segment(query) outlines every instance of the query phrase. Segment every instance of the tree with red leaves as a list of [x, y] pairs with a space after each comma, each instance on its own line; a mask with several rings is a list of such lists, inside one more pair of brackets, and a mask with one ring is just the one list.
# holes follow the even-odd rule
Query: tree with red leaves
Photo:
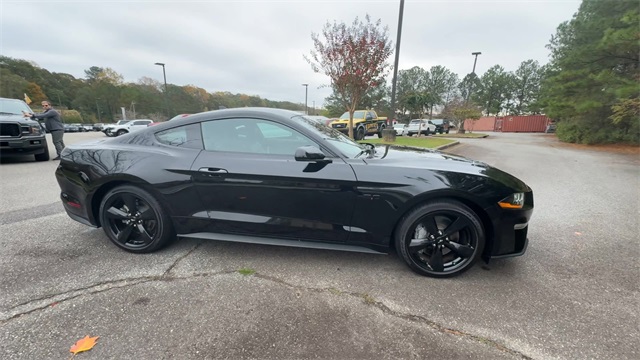
[[312, 38], [315, 50], [310, 51], [310, 57], [304, 56], [305, 59], [316, 73], [322, 72], [329, 76], [334, 93], [339, 101], [350, 114], [349, 127], [349, 136], [353, 139], [353, 114], [364, 94], [370, 89], [382, 82], [384, 76], [391, 66], [386, 62], [392, 53], [392, 45], [388, 35], [388, 27], [381, 27], [381, 20], [372, 23], [368, 14], [363, 22], [355, 19], [351, 26], [341, 23], [326, 23], [321, 34], [324, 39], [320, 40], [320, 34], [312, 33]]

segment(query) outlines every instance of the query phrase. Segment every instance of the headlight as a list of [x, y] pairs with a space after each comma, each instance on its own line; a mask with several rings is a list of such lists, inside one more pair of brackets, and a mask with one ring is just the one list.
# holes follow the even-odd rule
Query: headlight
[[41, 135], [42, 133], [42, 129], [40, 125], [32, 125], [31, 124], [29, 133], [32, 135]]
[[525, 194], [523, 193], [515, 193], [498, 202], [498, 203], [501, 208], [508, 209], [520, 209], [523, 207], [525, 199]]

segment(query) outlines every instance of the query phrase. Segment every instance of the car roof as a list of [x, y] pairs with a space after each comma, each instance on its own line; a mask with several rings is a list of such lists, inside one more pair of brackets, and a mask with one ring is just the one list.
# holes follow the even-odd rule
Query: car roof
[[284, 121], [291, 123], [291, 118], [298, 116], [304, 116], [299, 113], [294, 111], [274, 108], [254, 107], [244, 107], [242, 108], [231, 108], [215, 110], [193, 114], [188, 116], [170, 121], [163, 122], [153, 127], [154, 131], [161, 130], [168, 128], [172, 128], [178, 125], [184, 125], [201, 122], [207, 120], [223, 119], [230, 117], [254, 117]]

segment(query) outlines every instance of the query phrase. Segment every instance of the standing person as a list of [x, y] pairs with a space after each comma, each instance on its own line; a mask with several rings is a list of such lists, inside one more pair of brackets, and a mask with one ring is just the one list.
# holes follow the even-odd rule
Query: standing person
[[58, 156], [51, 160], [60, 160], [61, 153], [65, 146], [63, 141], [64, 129], [60, 114], [52, 108], [50, 102], [43, 100], [41, 104], [44, 110], [42, 113], [28, 113], [24, 112], [24, 117], [29, 117], [35, 120], [44, 120], [46, 128], [51, 133], [53, 142]]

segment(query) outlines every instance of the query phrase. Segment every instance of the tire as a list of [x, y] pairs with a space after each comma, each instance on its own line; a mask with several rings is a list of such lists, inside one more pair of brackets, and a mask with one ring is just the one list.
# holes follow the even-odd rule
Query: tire
[[44, 152], [41, 154], [35, 154], [35, 160], [39, 162], [42, 161], [48, 161], [50, 160], [50, 156], [47, 143], [45, 139], [44, 146]]
[[129, 252], [136, 253], [147, 253], [155, 251], [165, 246], [175, 238], [175, 234], [171, 220], [167, 213], [155, 197], [145, 190], [139, 187], [131, 185], [124, 185], [115, 188], [108, 192], [101, 201], [99, 216], [101, 224], [106, 235], [115, 245]]
[[444, 132], [447, 134], [449, 134], [449, 129], [448, 129]]
[[365, 133], [365, 129], [362, 127], [358, 127], [354, 136], [356, 141], [362, 140], [364, 139], [366, 134]]
[[483, 252], [485, 244], [484, 229], [478, 216], [464, 204], [453, 200], [442, 199], [417, 207], [405, 215], [397, 227], [394, 235], [396, 251], [412, 270], [420, 275], [439, 278], [449, 277], [459, 275], [473, 266]]
[[430, 135], [430, 130], [427, 128], [424, 133], [425, 137], [426, 136]]
[[384, 125], [380, 127], [378, 132], [377, 133], [378, 138], [383, 138], [383, 136], [382, 131], [386, 128]]
[[118, 130], [116, 134], [116, 136], [120, 136], [125, 134], [129, 132], [128, 131], [121, 129], [122, 130]]

